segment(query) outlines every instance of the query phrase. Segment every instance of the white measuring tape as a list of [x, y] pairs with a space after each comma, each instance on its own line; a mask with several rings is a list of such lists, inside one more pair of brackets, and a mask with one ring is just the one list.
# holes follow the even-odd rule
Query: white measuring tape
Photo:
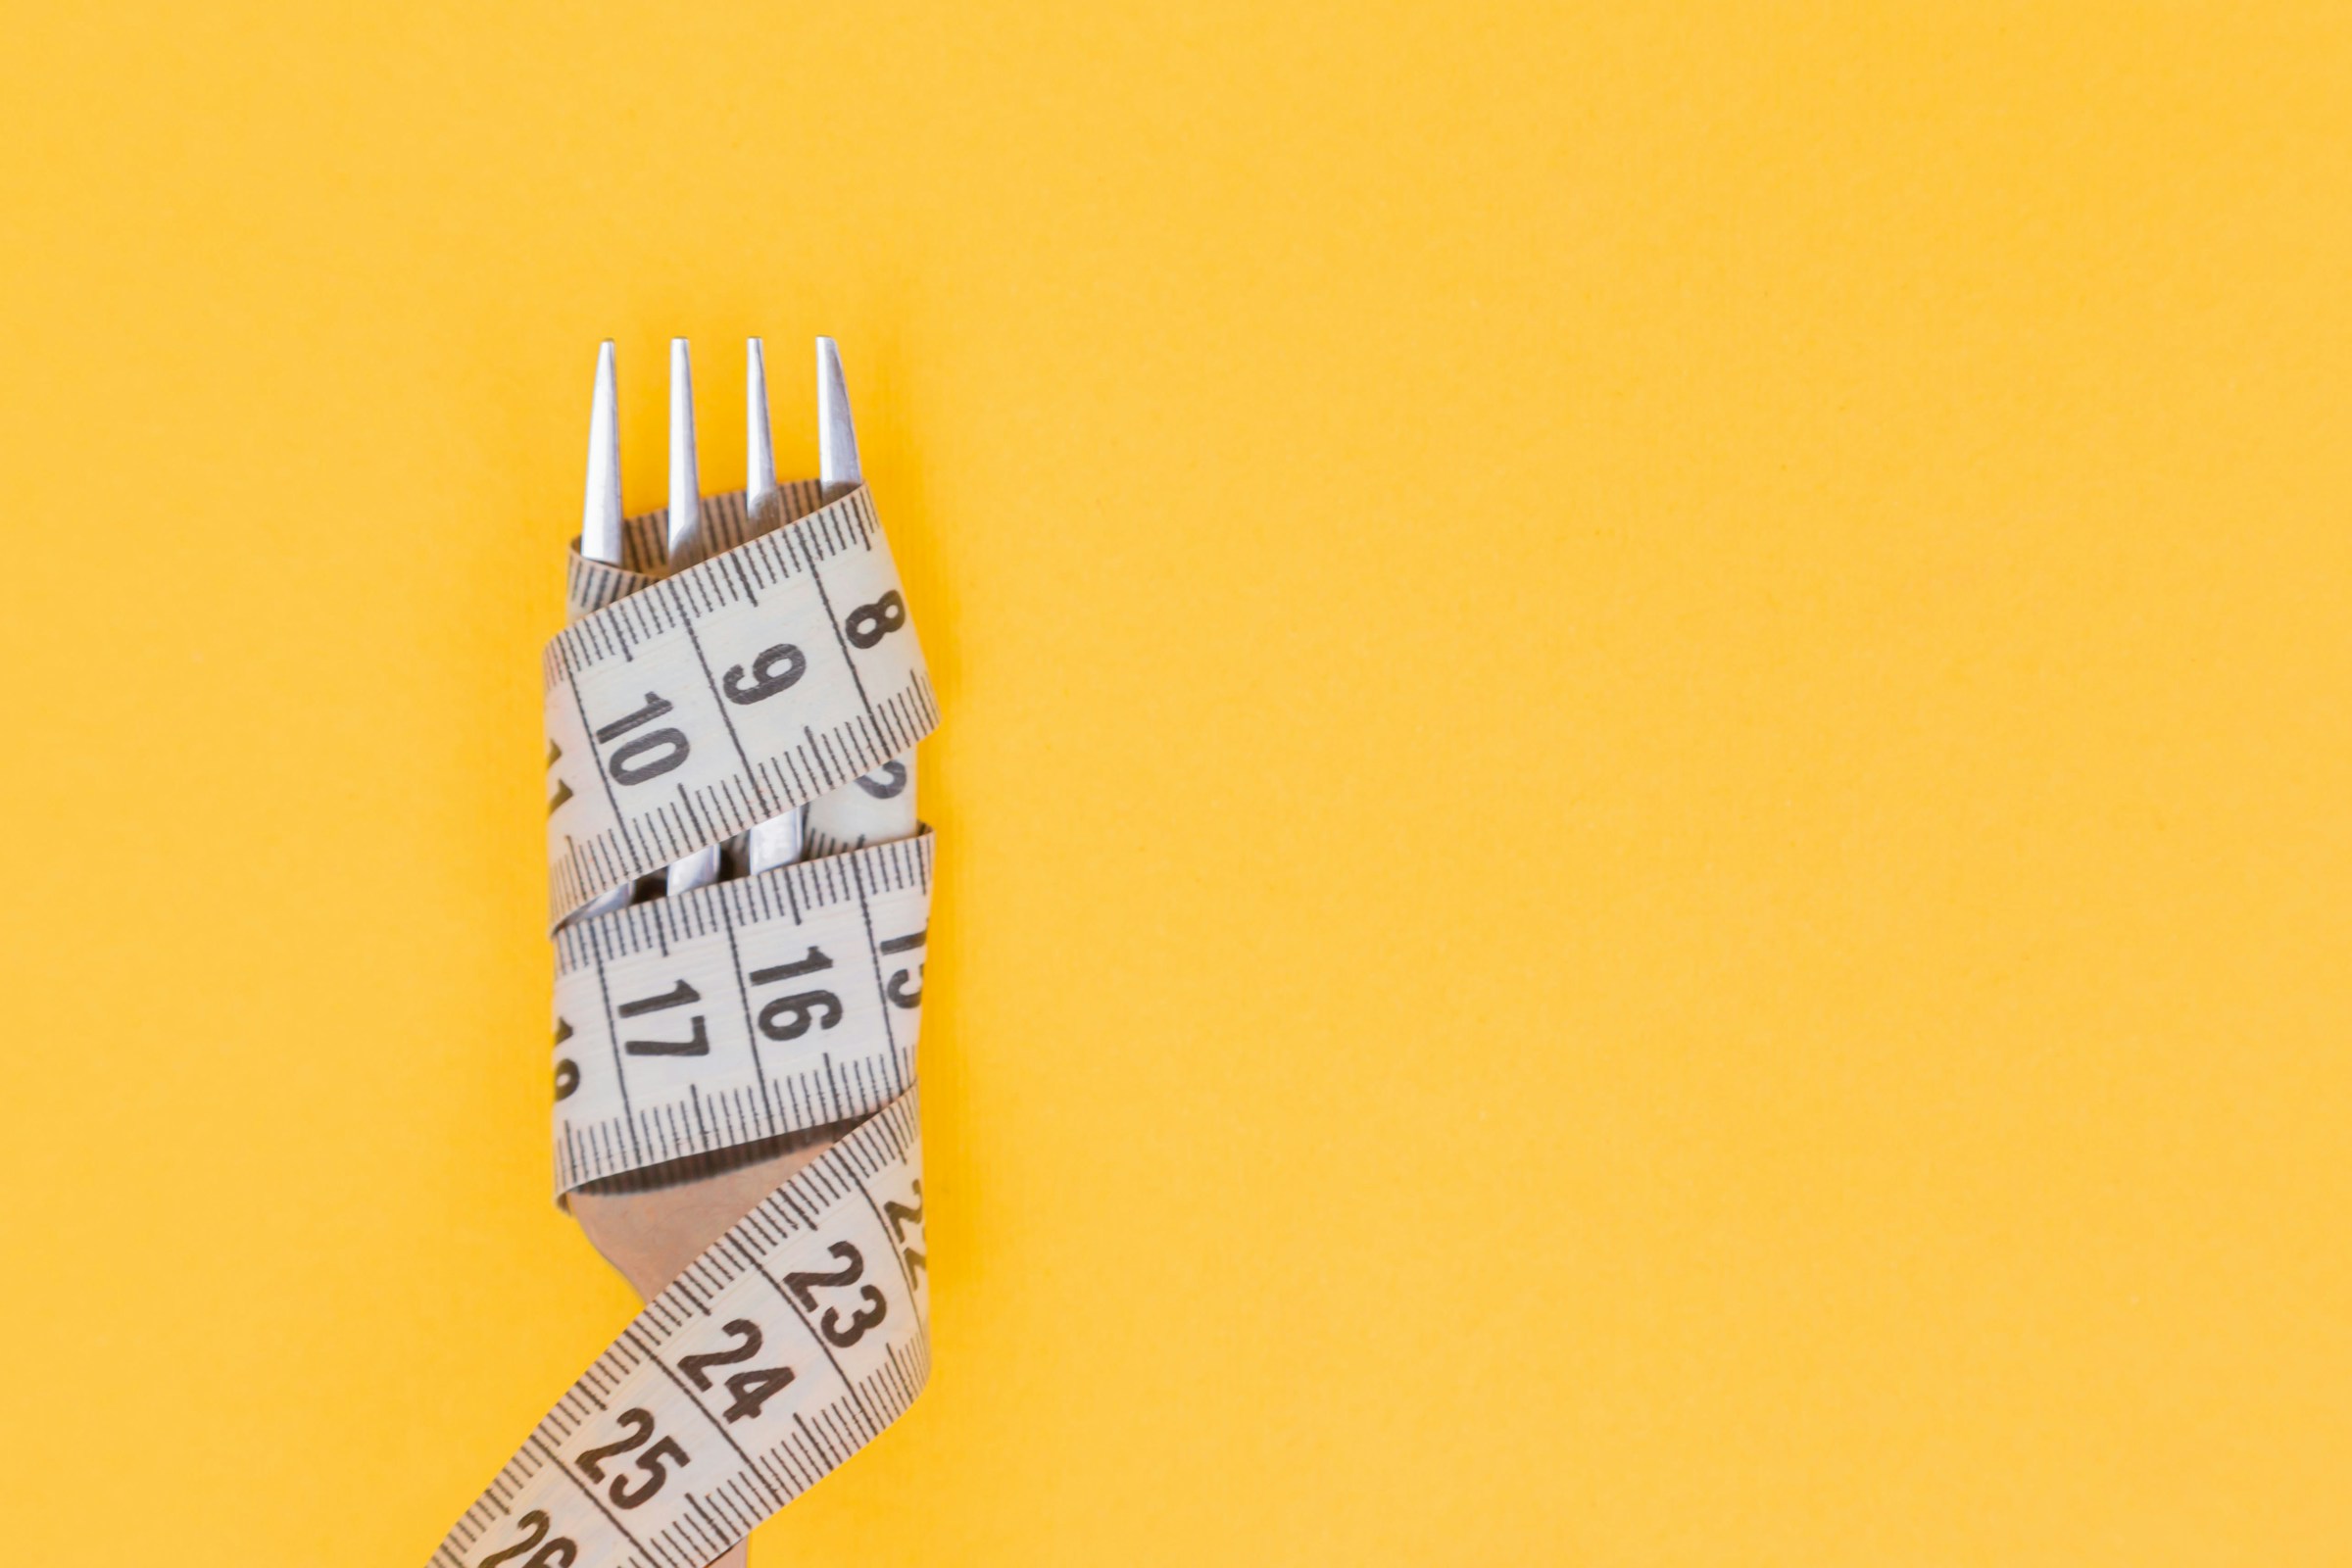
[[643, 1166], [848, 1120], [877, 1109], [911, 1087], [920, 1005], [933, 837], [916, 838], [791, 864], [746, 880], [721, 882], [568, 926], [558, 934], [556, 1125], [558, 1193]]
[[560, 925], [556, 938], [556, 1172], [558, 1193], [664, 1162], [857, 1120], [854, 1131], [760, 1201], [660, 1293], [543, 1420], [434, 1553], [435, 1568], [702, 1568], [869, 1440], [913, 1401], [928, 1373], [926, 1263], [914, 1072], [934, 838], [864, 844], [874, 828], [903, 821], [906, 752], [937, 722], [930, 687], [892, 561], [863, 487], [829, 502], [808, 482], [749, 517], [738, 494], [703, 503], [712, 557], [658, 582], [661, 514], [631, 520], [619, 568], [572, 558], [568, 592], [576, 618], [546, 654], [551, 906], [559, 923], [603, 892], [810, 801], [812, 859]]
[[[553, 915], [560, 922], [597, 895], [837, 789], [906, 752], [937, 723], [937, 710], [898, 578], [865, 488], [852, 493], [661, 581], [576, 560], [571, 572], [575, 600], [611, 600], [555, 637], [544, 656], [551, 798], [549, 837]], [[784, 492], [785, 512], [814, 488], [797, 484]]]

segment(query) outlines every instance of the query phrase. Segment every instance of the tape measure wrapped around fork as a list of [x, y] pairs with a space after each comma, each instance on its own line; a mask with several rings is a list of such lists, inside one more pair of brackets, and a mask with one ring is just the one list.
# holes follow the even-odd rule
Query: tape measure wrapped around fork
[[[596, 896], [846, 785], [905, 752], [937, 725], [937, 708], [894, 564], [864, 486], [762, 532], [761, 523], [815, 496], [805, 483], [781, 491], [782, 507], [734, 525], [750, 538], [658, 583], [635, 571], [574, 560], [570, 582], [575, 600], [606, 603], [553, 639], [544, 658], [551, 795], [548, 828], [552, 920], [558, 924]], [[739, 497], [708, 526], [723, 541], [726, 517], [743, 515]]]
[[735, 495], [703, 503], [713, 556], [673, 577], [652, 579], [658, 516], [631, 521], [619, 568], [571, 560], [573, 621], [547, 651], [552, 909], [557, 919], [555, 1115], [559, 1197], [599, 1178], [854, 1120], [856, 1127], [726, 1232], [651, 1302], [546, 1417], [434, 1553], [436, 1568], [696, 1568], [717, 1556], [897, 1418], [928, 1377], [927, 1284], [914, 1062], [928, 919], [933, 835], [863, 847], [561, 924], [599, 894], [871, 773], [934, 727], [937, 710], [894, 565], [863, 486], [827, 503], [813, 484], [797, 484], [752, 517]]

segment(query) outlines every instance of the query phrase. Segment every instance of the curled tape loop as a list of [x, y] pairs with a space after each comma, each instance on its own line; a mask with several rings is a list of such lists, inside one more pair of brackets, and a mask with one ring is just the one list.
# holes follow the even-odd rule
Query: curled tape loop
[[910, 1405], [928, 1377], [927, 1284], [916, 1102], [911, 1092], [886, 1107], [760, 1204], [655, 1298], [546, 1416], [429, 1559], [440, 1568], [702, 1568], [864, 1445]]
[[[563, 924], [595, 896], [856, 780], [886, 794], [909, 782], [901, 756], [937, 723], [936, 708], [894, 566], [863, 486], [832, 501], [804, 481], [751, 516], [736, 494], [701, 503], [712, 558], [659, 581], [662, 514], [630, 519], [618, 567], [571, 558], [567, 593], [575, 618], [546, 654], [551, 896], [556, 931], [556, 1191], [656, 1165], [856, 1122], [846, 1136], [767, 1196], [662, 1289], [551, 1410], [432, 1555], [433, 1568], [701, 1568], [859, 1448], [913, 1402], [929, 1375], [926, 1247], [915, 1076], [934, 836], [862, 846], [818, 838], [819, 858]], [[833, 814], [844, 831], [864, 831], [854, 800]]]

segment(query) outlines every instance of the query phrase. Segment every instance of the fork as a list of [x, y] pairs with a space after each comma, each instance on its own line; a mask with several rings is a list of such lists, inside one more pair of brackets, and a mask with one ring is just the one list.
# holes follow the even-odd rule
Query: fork
[[[661, 1292], [716, 1239], [851, 1128], [846, 1121], [660, 1164], [588, 1184], [569, 1195], [569, 1206], [592, 1245], [648, 1300]], [[733, 864], [754, 875], [799, 859], [809, 843], [836, 850], [911, 835], [916, 829], [911, 753], [817, 801], [756, 825], [725, 854], [715, 844], [669, 865], [661, 880], [663, 895], [676, 895], [720, 879]], [[592, 402], [588, 474], [580, 551], [589, 560], [619, 564], [622, 533], [613, 345], [601, 344]], [[670, 348], [669, 496], [666, 544], [667, 568], [673, 572], [702, 559], [707, 545], [702, 528], [689, 351], [686, 339], [673, 339]], [[821, 336], [817, 343], [820, 483], [827, 501], [862, 481], [838, 346]], [[755, 515], [777, 496], [761, 342], [754, 337], [747, 344], [747, 509]], [[573, 918], [587, 918], [627, 905], [648, 882], [622, 885], [590, 904]], [[712, 1568], [746, 1568], [748, 1541], [714, 1560]]]

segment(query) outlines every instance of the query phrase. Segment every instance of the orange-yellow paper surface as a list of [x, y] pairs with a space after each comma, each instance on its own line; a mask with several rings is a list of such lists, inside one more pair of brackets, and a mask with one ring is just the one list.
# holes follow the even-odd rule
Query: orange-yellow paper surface
[[909, 1419], [754, 1537], [756, 1564], [2326, 1564], [2352, 1544], [2352, 17], [2342, 6], [1702, 5], [320, 6], [11, 6], [0, 62], [0, 465], [7, 1049], [0, 1053], [0, 1485], [12, 1562], [415, 1565], [633, 1303], [547, 1197], [547, 996], [538, 667], [579, 510], [593, 344], [617, 338], [630, 508], [663, 497], [664, 339], [695, 340], [705, 485], [742, 483], [741, 336], [767, 337], [781, 469], [814, 471], [810, 334], [841, 339], [865, 459], [948, 715], [919, 782], [942, 843], [923, 1057], [936, 1376]]

